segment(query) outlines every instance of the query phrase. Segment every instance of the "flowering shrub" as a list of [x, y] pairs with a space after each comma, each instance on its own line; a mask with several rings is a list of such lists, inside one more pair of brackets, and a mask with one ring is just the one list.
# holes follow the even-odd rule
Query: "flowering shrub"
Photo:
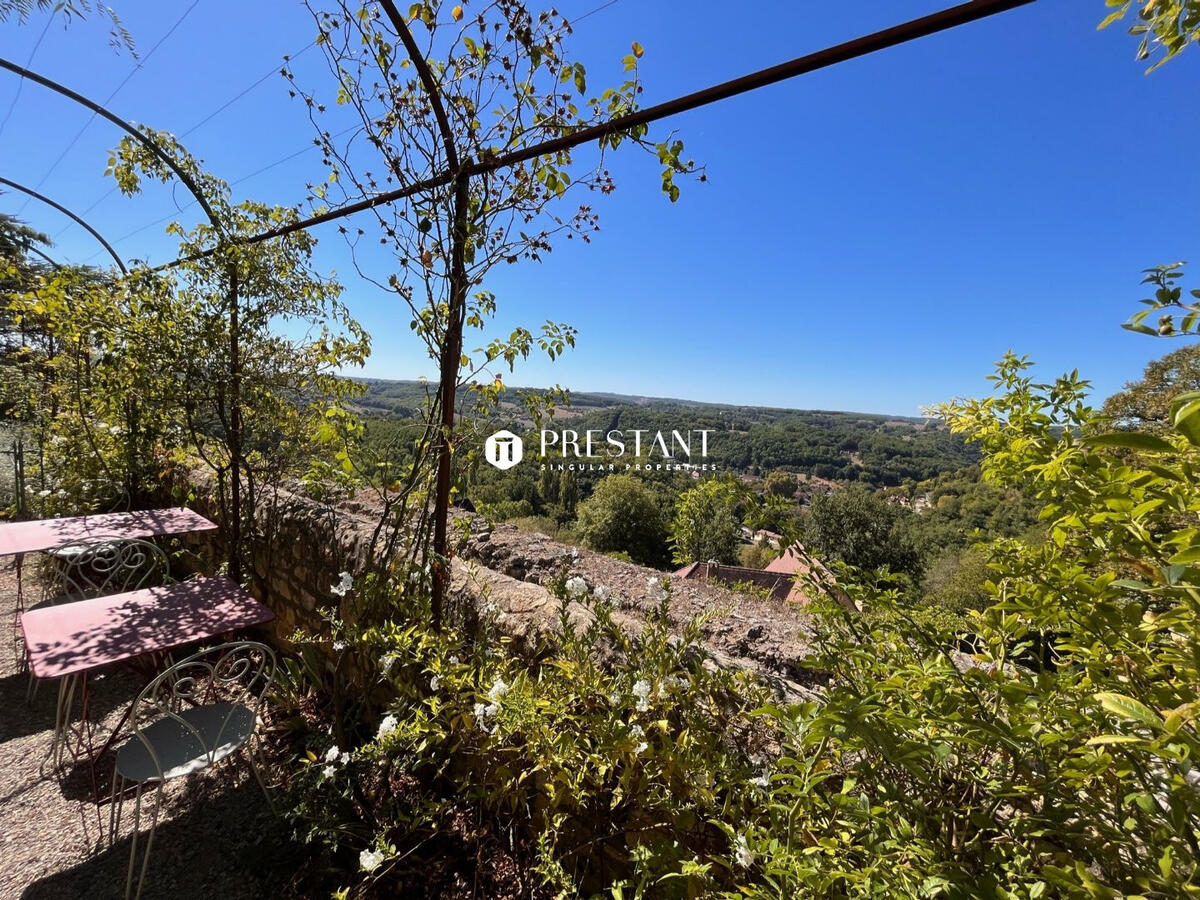
[[[864, 585], [839, 571], [839, 586], [862, 613], [813, 604], [813, 662], [831, 676], [820, 699], [785, 708], [744, 677], [707, 667], [696, 646], [703, 623], [691, 622], [674, 638], [668, 625], [670, 584], [656, 578], [648, 585], [661, 604], [636, 638], [614, 626], [610, 601], [578, 574], [568, 552], [551, 584], [562, 600], [557, 639], [526, 660], [506, 655], [501, 641], [430, 632], [421, 624], [342, 630], [348, 653], [376, 661], [384, 706], [363, 700], [348, 711], [354, 750], [331, 746], [328, 736], [311, 736], [298, 815], [309, 837], [333, 851], [348, 890], [389, 895], [457, 858], [460, 875], [489, 888], [473, 860], [501, 847], [533, 877], [528, 894], [693, 897], [1200, 898], [1200, 739], [1197, 735], [1200, 675], [1200, 425], [1169, 436], [1114, 432], [1083, 401], [1086, 385], [1072, 374], [1046, 386], [1031, 383], [1024, 361], [1008, 356], [999, 367], [999, 395], [944, 409], [951, 427], [983, 445], [985, 476], [999, 485], [1021, 485], [1042, 502], [1047, 541], [999, 541], [990, 548], [990, 604], [966, 618], [913, 616], [902, 607], [900, 594], [873, 576]], [[1200, 416], [1195, 394], [1175, 416]]]
[[[607, 592], [574, 574], [558, 579], [562, 601], [557, 638], [529, 660], [511, 658], [451, 630], [438, 635], [421, 625], [403, 627], [392, 623], [360, 632], [342, 625], [345, 652], [373, 660], [379, 687], [393, 697], [375, 719], [351, 725], [358, 742], [353, 751], [345, 751], [314, 730], [296, 781], [295, 815], [303, 836], [338, 859], [351, 889], [383, 894], [429, 876], [429, 869], [456, 859], [470, 867], [482, 849], [507, 844], [518, 864], [532, 871], [545, 889], [572, 894], [621, 885], [634, 897], [647, 893], [694, 896], [730, 879], [732, 872], [712, 866], [713, 855], [728, 849], [729, 839], [715, 821], [754, 800], [770, 733], [752, 713], [769, 695], [742, 675], [706, 667], [696, 645], [702, 623], [690, 622], [678, 638], [669, 629], [670, 593], [666, 582], [657, 586], [661, 606], [636, 639], [613, 624]], [[586, 627], [573, 626], [568, 603], [582, 604], [590, 616]]]

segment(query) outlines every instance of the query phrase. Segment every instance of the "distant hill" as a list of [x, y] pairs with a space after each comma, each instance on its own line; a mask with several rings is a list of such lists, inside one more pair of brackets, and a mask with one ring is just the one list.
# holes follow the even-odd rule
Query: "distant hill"
[[[875, 486], [888, 486], [935, 477], [976, 463], [979, 454], [936, 420], [856, 412], [758, 407], [599, 392], [570, 392], [570, 405], [555, 412], [556, 427], [600, 431], [641, 429], [657, 431], [709, 429], [710, 461], [732, 470], [757, 474], [782, 469], [833, 480], [862, 481]], [[359, 403], [364, 413], [403, 418], [417, 415], [432, 385], [420, 382], [363, 379], [368, 391]], [[494, 419], [517, 429], [532, 427], [520, 398], [537, 389], [509, 388]]]

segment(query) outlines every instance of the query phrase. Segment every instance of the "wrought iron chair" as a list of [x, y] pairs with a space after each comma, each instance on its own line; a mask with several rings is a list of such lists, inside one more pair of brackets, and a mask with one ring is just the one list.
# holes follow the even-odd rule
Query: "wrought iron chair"
[[[220, 645], [189, 656], [162, 672], [139, 693], [130, 712], [134, 735], [117, 750], [110, 805], [109, 840], [111, 846], [118, 834], [127, 782], [135, 785], [135, 809], [125, 896], [127, 900], [141, 896], [166, 781], [205, 769], [246, 748], [251, 771], [270, 802], [255, 756], [256, 723], [264, 696], [275, 674], [275, 652], [260, 642], [236, 642]], [[132, 884], [137, 856], [142, 794], [152, 785], [155, 789], [154, 812], [134, 893]]]
[[58, 561], [57, 571], [52, 578], [45, 603], [54, 604], [114, 594], [157, 585], [167, 580], [170, 574], [169, 560], [164, 550], [151, 541], [115, 536], [103, 536], [88, 542], [57, 549], [49, 554]]

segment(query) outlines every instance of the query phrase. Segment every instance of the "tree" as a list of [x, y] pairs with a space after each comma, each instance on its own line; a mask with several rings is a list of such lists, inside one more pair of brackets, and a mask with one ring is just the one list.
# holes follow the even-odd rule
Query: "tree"
[[1103, 412], [1125, 425], [1157, 432], [1170, 431], [1172, 401], [1183, 392], [1200, 390], [1200, 345], [1190, 344], [1179, 348], [1148, 364], [1140, 381], [1126, 383], [1124, 389], [1109, 397], [1104, 403]]
[[593, 549], [603, 552], [626, 552], [633, 561], [646, 565], [661, 566], [669, 562], [666, 522], [654, 494], [638, 477], [626, 474], [614, 474], [601, 479], [590, 497], [578, 505], [578, 530], [584, 543]]
[[[817, 664], [831, 676], [816, 712], [794, 719], [796, 739], [786, 741], [766, 815], [747, 842], [754, 852], [769, 856], [769, 886], [750, 896], [808, 896], [835, 881], [844, 896], [920, 896], [934, 882], [945, 896], [1079, 897], [1188, 896], [1200, 871], [1200, 794], [1193, 788], [1192, 761], [1200, 749], [1195, 723], [1200, 639], [1197, 529], [1176, 527], [1181, 512], [1194, 523], [1200, 504], [1194, 473], [1200, 462], [1200, 447], [1185, 435], [1160, 436], [1138, 432], [1102, 433], [1106, 423], [1086, 404], [1087, 383], [1071, 372], [1050, 384], [1035, 384], [1026, 374], [1029, 362], [1008, 354], [997, 368], [997, 395], [941, 407], [951, 429], [983, 447], [983, 476], [998, 487], [1037, 495], [1050, 539], [998, 541], [991, 549], [988, 606], [970, 621], [974, 638], [968, 667], [946, 649], [959, 645], [961, 623], [918, 617], [892, 593], [838, 578], [869, 612], [858, 615], [834, 608], [816, 616]], [[834, 834], [817, 855], [805, 853], [804, 835]], [[840, 773], [833, 787], [810, 774], [828, 767]]]
[[[591, 205], [582, 202], [573, 212], [557, 211], [567, 193], [611, 192], [615, 186], [604, 164], [604, 151], [629, 140], [654, 152], [661, 163], [663, 188], [673, 200], [678, 194], [673, 175], [691, 170], [678, 140], [649, 143], [645, 126], [609, 129], [600, 140], [600, 160], [591, 167], [575, 166], [570, 145], [539, 154], [537, 147], [550, 139], [567, 139], [586, 126], [608, 122], [634, 109], [641, 88], [637, 75], [640, 44], [625, 58], [626, 80], [616, 89], [589, 92], [585, 68], [564, 53], [571, 25], [554, 11], [533, 15], [518, 0], [501, 0], [467, 13], [461, 4], [417, 2], [403, 16], [391, 0], [359, 6], [343, 0], [332, 13], [313, 10], [321, 47], [338, 82], [328, 99], [295, 85], [318, 129], [316, 140], [331, 168], [328, 180], [312, 189], [319, 204], [338, 194], [341, 200], [373, 202], [381, 242], [391, 248], [395, 270], [385, 276], [358, 270], [408, 308], [413, 328], [439, 371], [437, 395], [427, 412], [428, 429], [415, 456], [419, 473], [432, 464], [431, 616], [439, 628], [448, 575], [447, 519], [455, 465], [472, 451], [462, 446], [455, 414], [458, 389], [471, 382], [484, 402], [496, 402], [504, 382], [490, 367], [514, 364], [538, 346], [552, 358], [574, 344], [574, 329], [548, 321], [538, 337], [521, 327], [473, 352], [464, 350], [464, 328], [483, 329], [496, 310], [497, 300], [484, 279], [496, 264], [539, 260], [559, 237], [587, 239], [598, 223]], [[330, 127], [322, 117], [333, 110], [344, 114], [339, 128]], [[378, 204], [379, 192], [400, 190], [393, 204]], [[423, 549], [426, 536], [422, 526], [412, 532]], [[366, 232], [349, 235], [353, 246]]]
[[[369, 344], [365, 334], [337, 300], [341, 285], [314, 273], [309, 262], [314, 240], [303, 231], [252, 244], [240, 244], [241, 238], [299, 218], [295, 210], [251, 202], [232, 204], [228, 185], [205, 172], [172, 136], [143, 129], [144, 141], [128, 137], [114, 150], [108, 168], [125, 194], [138, 192], [143, 178], [186, 181], [211, 220], [187, 233], [174, 222], [167, 230], [179, 236], [185, 261], [163, 273], [137, 269], [127, 276], [88, 281], [72, 269], [56, 270], [13, 298], [13, 310], [23, 319], [34, 316], [62, 345], [55, 381], [60, 403], [50, 444], [64, 478], [77, 471], [83, 458], [96, 460], [129, 505], [157, 488], [166, 459], [195, 453], [215, 473], [221, 524], [227, 540], [231, 576], [239, 578], [243, 535], [253, 535], [255, 506], [262, 488], [277, 484], [284, 473], [299, 474], [315, 457], [314, 446], [340, 427], [353, 428], [342, 401], [357, 389], [340, 371], [365, 359]], [[95, 487], [82, 478], [81, 495]], [[275, 330], [283, 323], [296, 337]]]
[[124, 46], [136, 60], [137, 56], [132, 37], [111, 7], [106, 4], [89, 0], [0, 0], [0, 23], [14, 17], [18, 24], [24, 24], [34, 10], [47, 11], [55, 15], [61, 14], [68, 24], [74, 18], [84, 18], [86, 14], [94, 12], [102, 18], [108, 19], [110, 24], [110, 45], [118, 50]]
[[807, 545], [826, 560], [835, 559], [865, 571], [887, 567], [890, 571], [917, 579], [921, 571], [921, 556], [910, 535], [913, 515], [907, 508], [890, 502], [863, 485], [854, 484], [847, 487], [815, 496], [810, 507], [805, 536]]
[[580, 494], [578, 480], [573, 472], [565, 470], [559, 476], [557, 491], [559, 502], [566, 516], [575, 516]]
[[795, 475], [787, 471], [777, 470], [770, 473], [764, 481], [764, 492], [768, 495], [789, 499], [795, 494], [797, 483]]
[[1099, 24], [1101, 29], [1127, 17], [1136, 7], [1138, 22], [1129, 28], [1130, 34], [1142, 37], [1136, 56], [1140, 60], [1148, 59], [1157, 51], [1162, 50], [1161, 58], [1151, 67], [1151, 71], [1179, 54], [1190, 44], [1200, 43], [1200, 0], [1170, 0], [1164, 3], [1157, 0], [1106, 0], [1106, 6], [1117, 7]]
[[922, 586], [926, 599], [939, 606], [960, 614], [970, 610], [980, 610], [986, 607], [990, 599], [985, 585], [995, 574], [988, 566], [988, 552], [981, 548], [969, 548], [961, 551], [951, 551], [934, 562], [925, 574]]
[[681, 495], [670, 529], [674, 561], [679, 564], [714, 561], [721, 563], [736, 564], [741, 535], [736, 510], [743, 497], [743, 491], [739, 483], [730, 476], [706, 479]]

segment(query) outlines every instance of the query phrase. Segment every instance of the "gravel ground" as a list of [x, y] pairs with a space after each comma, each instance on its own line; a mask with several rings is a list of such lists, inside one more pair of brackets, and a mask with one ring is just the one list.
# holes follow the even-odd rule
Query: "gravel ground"
[[[122, 898], [129, 855], [133, 803], [126, 802], [119, 839], [109, 847], [107, 790], [103, 806], [93, 802], [90, 769], [66, 761], [58, 773], [42, 767], [51, 743], [56, 692], [55, 684], [43, 683], [32, 706], [25, 702], [28, 675], [18, 672], [13, 631], [16, 579], [9, 559], [0, 571], [0, 900], [62, 900]], [[287, 825], [274, 816], [243, 760], [237, 757], [202, 773], [173, 782], [166, 791], [142, 898], [181, 900], [231, 900], [291, 896], [283, 886], [297, 867], [300, 852], [290, 843]], [[136, 693], [139, 683], [131, 672], [116, 670], [92, 681], [92, 702], [105, 727], [112, 728]], [[102, 785], [111, 785], [112, 752], [98, 764], [97, 777]], [[40, 594], [26, 566], [26, 593]], [[149, 818], [143, 814], [138, 863]]]

